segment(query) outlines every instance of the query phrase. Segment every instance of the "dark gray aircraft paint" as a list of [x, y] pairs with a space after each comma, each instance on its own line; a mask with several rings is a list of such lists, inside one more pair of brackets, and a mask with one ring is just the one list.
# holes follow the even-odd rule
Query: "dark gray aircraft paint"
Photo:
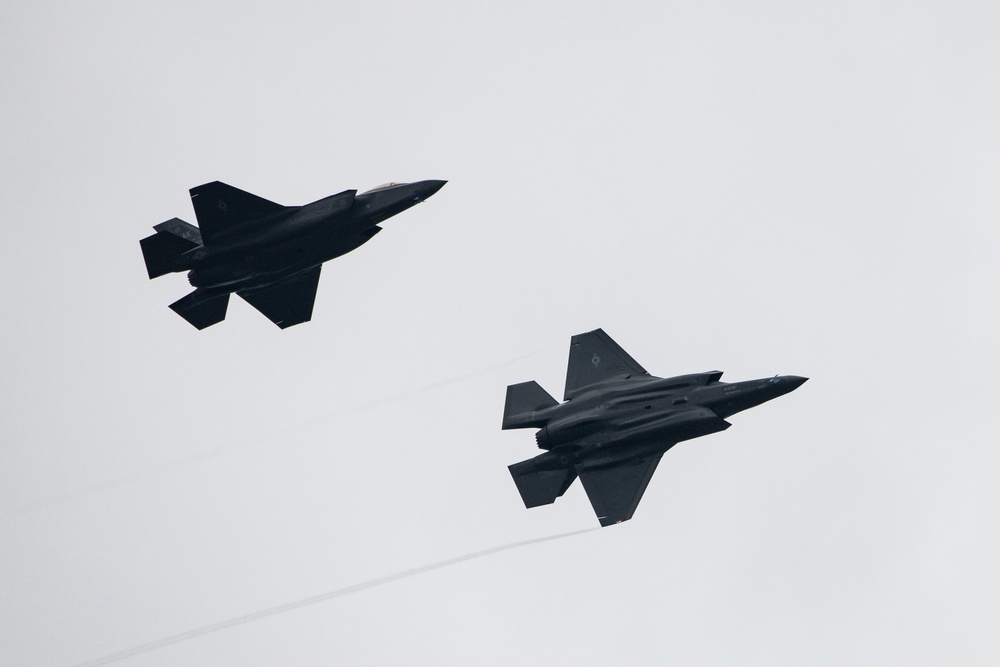
[[507, 387], [502, 429], [537, 428], [536, 442], [546, 453], [508, 467], [527, 508], [553, 503], [579, 476], [602, 527], [630, 520], [663, 454], [678, 442], [725, 430], [731, 425], [725, 418], [795, 390], [808, 379], [794, 375], [731, 383], [721, 382], [721, 371], [664, 378], [653, 377], [601, 329], [572, 337], [564, 397], [561, 405], [533, 380]]
[[381, 231], [379, 223], [434, 195], [447, 181], [429, 180], [412, 183], [390, 183], [359, 194], [351, 189], [303, 206], [283, 206], [220, 182], [204, 184], [189, 190], [199, 227], [175, 218], [154, 226], [157, 233], [140, 241], [150, 279], [172, 272], [189, 271], [188, 278], [195, 290], [169, 307], [200, 330], [225, 319], [230, 294], [235, 292], [282, 329], [310, 320], [322, 263], [357, 249]]

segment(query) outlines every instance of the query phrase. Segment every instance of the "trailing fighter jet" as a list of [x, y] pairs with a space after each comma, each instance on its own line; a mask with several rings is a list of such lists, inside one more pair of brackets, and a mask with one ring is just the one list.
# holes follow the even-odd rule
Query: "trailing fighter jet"
[[662, 455], [678, 442], [725, 430], [731, 425], [725, 418], [790, 392], [802, 385], [808, 378], [785, 376], [731, 383], [721, 382], [722, 371], [661, 378], [652, 376], [601, 329], [572, 337], [563, 404], [558, 402], [534, 381], [507, 386], [502, 429], [537, 428], [536, 445], [547, 452], [508, 467], [527, 508], [553, 503], [579, 476], [602, 527], [630, 520]]
[[360, 194], [350, 189], [303, 206], [283, 206], [220, 182], [204, 184], [189, 190], [199, 227], [175, 218], [154, 226], [157, 233], [140, 241], [149, 279], [173, 272], [189, 271], [188, 280], [196, 289], [169, 307], [200, 330], [225, 319], [230, 294], [235, 292], [282, 329], [310, 320], [322, 263], [357, 249], [381, 231], [379, 223], [432, 196], [447, 182], [438, 179], [411, 183], [389, 183]]

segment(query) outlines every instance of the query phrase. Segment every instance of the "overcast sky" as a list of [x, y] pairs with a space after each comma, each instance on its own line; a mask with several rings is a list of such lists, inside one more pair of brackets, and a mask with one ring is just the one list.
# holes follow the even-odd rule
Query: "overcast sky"
[[[11, 0], [0, 23], [0, 192], [5, 232], [0, 255], [0, 665], [75, 665], [183, 633], [479, 552], [599, 525], [579, 483], [555, 504], [526, 511], [505, 466], [538, 454], [531, 431], [500, 431], [505, 385], [532, 379], [561, 396], [570, 335], [601, 327], [655, 376], [722, 369], [728, 381], [795, 373], [812, 379], [796, 392], [732, 418], [733, 429], [674, 447], [663, 459], [632, 522], [489, 554], [133, 655], [120, 665], [173, 665], [983, 665], [1000, 663], [1000, 548], [997, 421], [1000, 316], [1000, 5], [989, 2], [438, 2], [65, 2]], [[200, 333], [166, 307], [191, 290], [182, 274], [148, 281], [137, 241], [172, 216], [195, 222], [187, 189], [216, 179], [290, 206], [345, 190], [424, 178], [450, 181], [435, 197], [389, 221], [374, 242], [324, 267], [312, 322], [282, 331], [237, 298], [225, 321]]]

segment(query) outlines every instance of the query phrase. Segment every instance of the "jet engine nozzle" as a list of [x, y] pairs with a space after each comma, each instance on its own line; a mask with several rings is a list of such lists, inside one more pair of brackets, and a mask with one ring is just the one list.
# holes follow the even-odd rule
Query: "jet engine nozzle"
[[546, 450], [550, 450], [552, 446], [547, 430], [547, 427], [543, 427], [542, 429], [536, 432], [535, 437], [537, 445], [540, 449]]

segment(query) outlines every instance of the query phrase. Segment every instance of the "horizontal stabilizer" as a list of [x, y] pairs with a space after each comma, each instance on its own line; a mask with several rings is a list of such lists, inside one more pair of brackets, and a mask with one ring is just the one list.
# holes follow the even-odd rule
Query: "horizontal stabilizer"
[[576, 478], [576, 472], [571, 468], [560, 468], [550, 469], [540, 460], [553, 456], [549, 454], [544, 454], [537, 457], [508, 466], [515, 483], [519, 491], [526, 508], [531, 508], [552, 503], [565, 492]]
[[206, 294], [203, 290], [198, 289], [172, 304], [169, 307], [195, 327], [200, 330], [224, 320], [226, 316], [229, 300], [229, 293], [217, 294]]
[[236, 293], [282, 329], [298, 324], [309, 321], [311, 317], [321, 270], [321, 264], [262, 289], [240, 291]]
[[545, 420], [538, 420], [534, 412], [557, 405], [559, 403], [534, 380], [507, 386], [507, 392], [502, 425], [502, 429], [509, 429], [535, 427], [539, 428], [545, 425]]
[[636, 508], [662, 456], [662, 452], [610, 467], [591, 470], [578, 468], [579, 476], [596, 514], [602, 526], [609, 526], [631, 519]]
[[186, 268], [180, 255], [200, 245], [201, 236], [196, 228], [179, 219], [175, 218], [155, 226], [158, 233], [140, 240], [140, 244], [149, 277], [151, 279], [173, 272], [182, 271]]

